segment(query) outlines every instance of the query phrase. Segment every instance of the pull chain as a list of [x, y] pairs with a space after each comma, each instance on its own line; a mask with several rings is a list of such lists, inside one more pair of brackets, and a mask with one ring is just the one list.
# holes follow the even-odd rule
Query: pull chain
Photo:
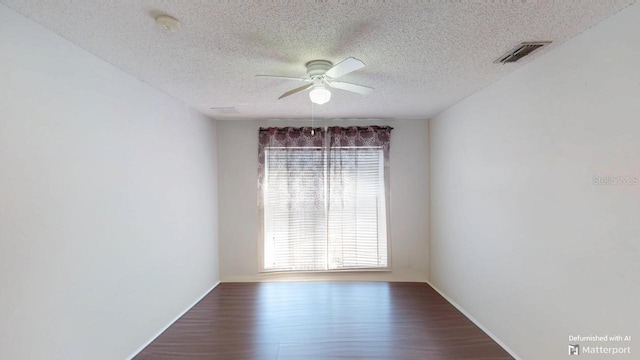
[[313, 136], [315, 131], [314, 130], [314, 111], [313, 102], [311, 102], [311, 135]]

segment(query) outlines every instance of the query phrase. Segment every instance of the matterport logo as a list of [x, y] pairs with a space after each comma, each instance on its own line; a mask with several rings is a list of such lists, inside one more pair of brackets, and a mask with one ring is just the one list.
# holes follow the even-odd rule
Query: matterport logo
[[579, 344], [569, 344], [569, 355], [579, 355], [579, 351], [580, 347]]
[[[631, 336], [624, 336], [620, 335], [610, 336], [606, 335], [602, 336], [597, 335], [589, 336], [569, 336], [568, 355], [598, 355], [603, 354], [614, 355], [631, 354], [631, 346], [625, 346], [624, 342], [631, 342]], [[580, 344], [576, 343], [581, 342], [599, 343], [606, 342], [608, 346], [600, 346], [600, 344], [596, 344], [595, 346]], [[613, 342], [621, 342], [624, 344], [610, 344]]]

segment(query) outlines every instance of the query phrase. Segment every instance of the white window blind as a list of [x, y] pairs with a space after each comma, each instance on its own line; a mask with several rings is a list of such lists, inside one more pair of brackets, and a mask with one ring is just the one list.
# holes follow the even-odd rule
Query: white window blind
[[324, 153], [321, 148], [288, 148], [284, 149], [270, 148], [265, 151], [265, 184], [263, 188], [264, 210], [264, 270], [294, 270], [305, 271], [326, 269], [327, 234], [326, 221], [324, 168], [325, 164]]
[[335, 147], [328, 151], [323, 147], [269, 147], [264, 150], [263, 219], [263, 271], [309, 271], [386, 268], [388, 264], [387, 243], [386, 203], [383, 148], [379, 147]]
[[384, 163], [382, 149], [358, 147], [356, 148], [341, 148], [329, 153], [328, 172], [329, 181], [328, 216], [328, 235], [329, 269], [370, 268], [387, 267], [387, 237], [385, 205], [384, 172]]

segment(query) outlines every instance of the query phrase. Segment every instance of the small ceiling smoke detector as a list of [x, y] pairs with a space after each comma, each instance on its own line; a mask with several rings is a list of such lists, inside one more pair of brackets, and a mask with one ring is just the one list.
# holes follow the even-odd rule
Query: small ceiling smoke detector
[[494, 61], [494, 63], [501, 63], [503, 64], [516, 62], [522, 58], [530, 54], [536, 50], [551, 43], [551, 41], [537, 41], [535, 42], [523, 42], [519, 44], [515, 47], [504, 54]]
[[180, 28], [181, 24], [180, 21], [168, 15], [160, 15], [155, 18], [157, 24], [163, 29], [168, 32], [176, 32], [181, 29]]

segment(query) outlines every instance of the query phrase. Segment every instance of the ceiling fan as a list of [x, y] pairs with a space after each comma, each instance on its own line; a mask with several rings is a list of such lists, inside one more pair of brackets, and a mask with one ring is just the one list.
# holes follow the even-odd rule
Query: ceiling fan
[[335, 79], [364, 67], [364, 63], [356, 58], [350, 57], [334, 65], [332, 62], [325, 60], [313, 60], [306, 63], [307, 73], [307, 77], [303, 78], [281, 76], [269, 75], [255, 75], [258, 77], [266, 77], [287, 80], [303, 81], [309, 83], [299, 87], [288, 91], [281, 95], [278, 99], [284, 98], [294, 94], [311, 88], [309, 95], [312, 102], [321, 105], [329, 101], [331, 97], [331, 93], [326, 86], [365, 95], [372, 93], [374, 89], [370, 87], [339, 81], [335, 81]]

